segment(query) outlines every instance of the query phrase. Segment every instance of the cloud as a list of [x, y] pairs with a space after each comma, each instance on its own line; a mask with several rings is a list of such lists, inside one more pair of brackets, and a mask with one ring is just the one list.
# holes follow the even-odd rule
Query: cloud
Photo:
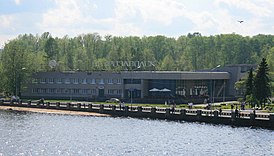
[[16, 5], [20, 5], [21, 1], [22, 0], [14, 0]]
[[4, 44], [8, 42], [9, 42], [9, 40], [15, 39], [17, 35], [7, 35], [1, 34], [0, 39], [0, 49], [3, 49], [4, 48]]
[[218, 4], [222, 4], [220, 3], [227, 4], [229, 6], [239, 8], [239, 9], [243, 9], [247, 11], [255, 16], [265, 17], [272, 16], [272, 7], [269, 6], [273, 6], [273, 2], [272, 2], [268, 0], [255, 1], [245, 0], [216, 0], [215, 2]]
[[1, 23], [0, 28], [2, 29], [6, 29], [11, 27], [14, 20], [14, 17], [11, 15], [1, 15], [0, 18]]
[[160, 22], [165, 25], [167, 25], [171, 23], [174, 18], [181, 16], [184, 12], [185, 8], [184, 9], [184, 4], [180, 2], [175, 0], [171, 1], [167, 0], [153, 0], [145, 1], [133, 0], [129, 1], [123, 0], [117, 0], [116, 3], [116, 7], [115, 12], [117, 19], [121, 20], [122, 21], [126, 21], [128, 17], [137, 16], [135, 15], [140, 15], [143, 21], [143, 22], [147, 22], [151, 20], [155, 21]]
[[[62, 37], [66, 35], [75, 36], [82, 34], [98, 32], [101, 36], [108, 34], [118, 36], [125, 36], [134, 35], [138, 36], [151, 35], [158, 35], [158, 34], [175, 37], [189, 33], [199, 32], [203, 35], [211, 35], [225, 33], [238, 33], [244, 35], [255, 35], [259, 33], [268, 33], [273, 34], [274, 30], [272, 21], [274, 20], [272, 8], [274, 8], [274, 0], [255, 0], [251, 1], [247, 0], [211, 0], [207, 1], [191, 0], [193, 1], [185, 0], [107, 0], [103, 1], [97, 0], [47, 0], [43, 2], [43, 8], [36, 7], [38, 4], [31, 1], [13, 0], [18, 6], [12, 5], [4, 12], [0, 14], [1, 25], [0, 26], [0, 39], [2, 43], [6, 39], [8, 35], [12, 36], [27, 33], [38, 33], [49, 32], [54, 36]], [[242, 18], [245, 22], [240, 24], [236, 21]]]
[[39, 29], [43, 32], [44, 31], [48, 31], [58, 36], [63, 36], [68, 34], [73, 35], [78, 35], [82, 33], [97, 32], [104, 32], [104, 29], [108, 29], [109, 25], [114, 22], [114, 20], [109, 18], [98, 18], [98, 19], [93, 17], [93, 12], [97, 9], [97, 5], [90, 2], [92, 1], [88, 0], [80, 0], [76, 1], [72, 0], [65, 0], [61, 1], [57, 0], [54, 2], [56, 3], [56, 7], [49, 10], [42, 15], [42, 22], [38, 24]]

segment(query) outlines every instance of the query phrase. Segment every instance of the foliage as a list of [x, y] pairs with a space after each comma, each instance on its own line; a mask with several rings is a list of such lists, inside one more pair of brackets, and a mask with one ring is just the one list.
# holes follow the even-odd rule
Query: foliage
[[253, 71], [252, 67], [249, 71], [247, 80], [246, 81], [246, 88], [245, 97], [248, 95], [252, 95], [254, 91], [254, 83], [253, 79], [254, 80], [253, 75]]
[[258, 99], [262, 107], [263, 102], [265, 104], [267, 101], [271, 96], [270, 84], [269, 73], [268, 74], [269, 70], [268, 65], [265, 58], [263, 58], [260, 64], [256, 75], [254, 80], [255, 92], [254, 91], [256, 99]]
[[[15, 39], [20, 42], [23, 49], [39, 58], [40, 63], [37, 70], [48, 71], [48, 61], [54, 59], [59, 63], [55, 70], [74, 70], [78, 69], [82, 71], [103, 70], [125, 70], [125, 67], [117, 66], [101, 65], [103, 58], [106, 62], [113, 61], [152, 61], [157, 66], [153, 67], [142, 67], [142, 70], [187, 70], [210, 69], [220, 64], [224, 66], [228, 64], [241, 64], [248, 63], [257, 65], [262, 57], [266, 57], [271, 68], [274, 63], [273, 54], [274, 42], [269, 42], [274, 40], [274, 36], [270, 35], [259, 35], [251, 37], [246, 37], [236, 34], [224, 34], [212, 36], [203, 36], [198, 32], [185, 36], [181, 36], [177, 39], [158, 35], [159, 36], [139, 37], [134, 36], [124, 37], [118, 37], [109, 35], [102, 37], [98, 33], [84, 34], [71, 38], [67, 35], [62, 38], [53, 38], [49, 32], [45, 32], [41, 36], [37, 35], [35, 36], [31, 34], [20, 35]], [[4, 46], [5, 50], [12, 41]], [[269, 69], [274, 70], [274, 68]]]
[[[1, 61], [0, 59], [1, 84], [0, 88], [14, 94], [14, 79], [15, 69], [27, 68], [26, 74], [34, 72], [54, 70], [59, 71], [69, 70], [92, 71], [99, 70], [116, 71], [127, 70], [134, 67], [112, 66], [110, 61], [142, 61], [147, 62], [151, 61], [156, 66], [142, 66], [140, 70], [169, 70], [188, 71], [202, 69], [211, 69], [220, 64], [224, 66], [228, 64], [259, 64], [261, 58], [265, 57], [270, 65], [270, 71], [274, 71], [272, 67], [274, 63], [273, 55], [274, 49], [274, 36], [261, 34], [251, 37], [246, 37], [236, 34], [223, 34], [212, 36], [204, 36], [200, 33], [196, 32], [192, 34], [183, 35], [176, 38], [167, 37], [159, 35], [155, 36], [148, 36], [141, 37], [133, 36], [123, 37], [107, 35], [102, 37], [97, 33], [82, 34], [74, 37], [65, 36], [61, 38], [55, 37], [54, 39], [48, 31], [40, 35], [24, 34], [19, 36], [15, 39], [8, 42], [0, 53]], [[48, 65], [50, 60], [56, 60], [57, 66], [52, 70]], [[27, 74], [19, 75], [20, 79]]]

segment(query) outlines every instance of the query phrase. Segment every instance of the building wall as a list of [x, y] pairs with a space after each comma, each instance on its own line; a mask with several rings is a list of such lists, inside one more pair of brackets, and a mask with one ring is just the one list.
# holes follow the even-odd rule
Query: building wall
[[[212, 88], [213, 83], [208, 82], [215, 82], [214, 87], [216, 90], [215, 94], [222, 89], [221, 86], [223, 81], [228, 81], [230, 77], [229, 73], [225, 72], [183, 72], [147, 71], [132, 71], [134, 72], [125, 71], [123, 72], [43, 72], [34, 74], [31, 82], [22, 94], [23, 97], [34, 98], [73, 99], [72, 100], [80, 99], [97, 101], [104, 100], [108, 98], [115, 97], [122, 99], [142, 99], [150, 97], [155, 93], [148, 91], [153, 88], [163, 89], [165, 88], [171, 90], [166, 92], [159, 92], [158, 95], [162, 95], [162, 97], [173, 96], [175, 97], [179, 92], [178, 91], [179, 82], [184, 84], [187, 96], [194, 96], [204, 89], [205, 85], [209, 91], [209, 84]], [[226, 96], [232, 94], [228, 91], [226, 91]], [[158, 84], [153, 84], [153, 82], [158, 82]], [[203, 81], [203, 84], [199, 83]], [[229, 87], [225, 87], [226, 90]]]

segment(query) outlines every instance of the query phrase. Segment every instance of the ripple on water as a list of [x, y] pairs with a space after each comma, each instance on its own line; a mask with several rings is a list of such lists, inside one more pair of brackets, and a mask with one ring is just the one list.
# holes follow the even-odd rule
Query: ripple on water
[[216, 125], [185, 122], [175, 122], [144, 119], [100, 117], [60, 115], [32, 113], [17, 113], [0, 111], [0, 145], [0, 155], [131, 155], [129, 156], [140, 155], [240, 155], [273, 155], [274, 143], [274, 138], [273, 131], [262, 129], [240, 128], [233, 128], [229, 126], [224, 126]]

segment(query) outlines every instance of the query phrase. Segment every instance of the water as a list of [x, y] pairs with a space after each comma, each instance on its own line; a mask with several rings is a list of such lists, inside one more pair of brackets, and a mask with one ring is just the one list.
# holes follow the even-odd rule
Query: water
[[234, 128], [230, 126], [212, 125], [208, 124], [181, 122], [175, 122], [144, 119], [123, 118], [103, 117], [80, 116], [60, 115], [18, 112], [0, 111], [0, 156], [4, 156], [9, 155], [14, 156], [18, 155], [22, 156], [27, 155], [85, 155], [101, 155], [105, 156], [114, 155], [126, 155], [131, 156], [150, 155], [244, 155], [265, 155], [269, 156], [274, 155], [274, 131], [262, 129], [242, 128]]

